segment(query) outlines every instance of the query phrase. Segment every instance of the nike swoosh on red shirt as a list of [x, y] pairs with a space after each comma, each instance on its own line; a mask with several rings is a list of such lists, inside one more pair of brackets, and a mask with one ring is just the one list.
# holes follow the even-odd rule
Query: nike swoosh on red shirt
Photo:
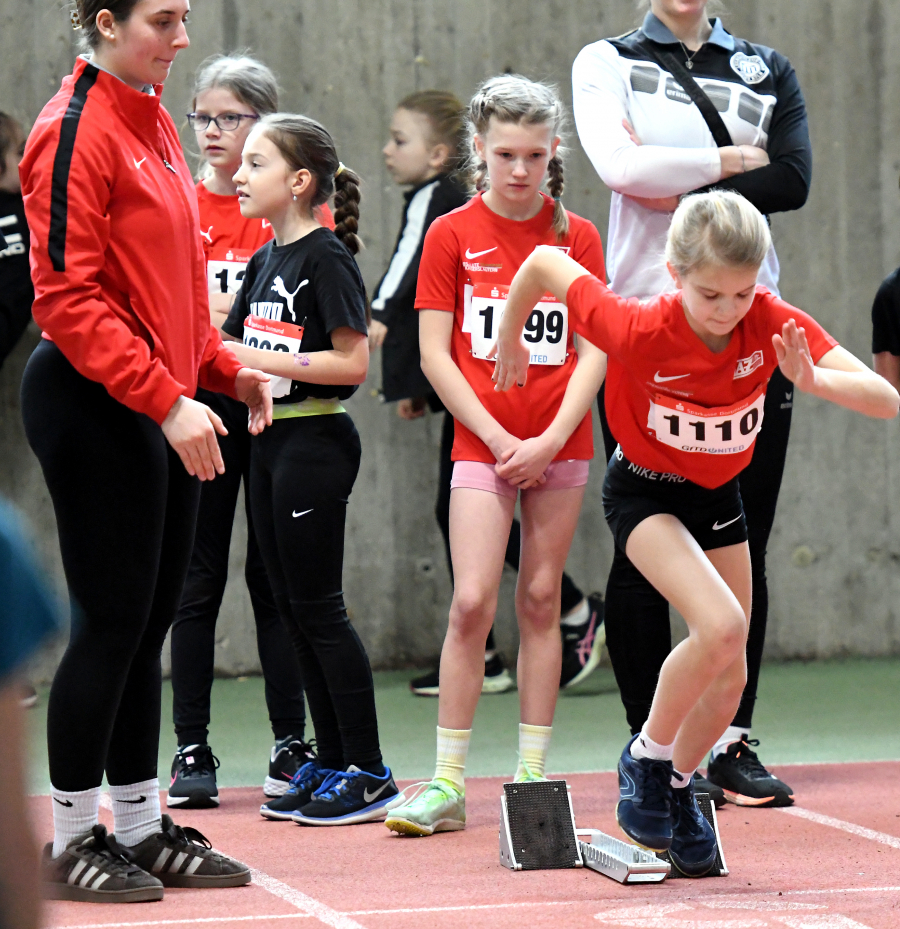
[[481, 251], [475, 252], [471, 252], [471, 250], [467, 248], [465, 255], [468, 260], [472, 260], [495, 251], [499, 247], [495, 246]]

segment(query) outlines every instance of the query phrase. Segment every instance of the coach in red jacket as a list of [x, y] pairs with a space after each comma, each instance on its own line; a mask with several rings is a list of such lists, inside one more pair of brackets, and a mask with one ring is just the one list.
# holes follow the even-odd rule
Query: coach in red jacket
[[[158, 900], [165, 886], [232, 886], [250, 881], [249, 869], [192, 840], [160, 813], [157, 775], [162, 645], [179, 601], [190, 556], [200, 483], [224, 469], [215, 434], [225, 429], [213, 411], [192, 399], [199, 385], [246, 401], [254, 433], [271, 421], [271, 398], [266, 375], [240, 366], [211, 326], [195, 189], [172, 120], [160, 103], [161, 88], [177, 52], [186, 45], [187, 0], [79, 0], [75, 19], [90, 47], [35, 123], [21, 167], [26, 214], [32, 235], [31, 266], [35, 289], [34, 315], [46, 337], [31, 357], [23, 379], [22, 400], [27, 437], [41, 464], [55, 508], [64, 566], [73, 601], [72, 636], [53, 683], [48, 710], [48, 739], [55, 840], [45, 851], [43, 873], [47, 895], [68, 900]], [[109, 781], [117, 844], [96, 824], [103, 773]], [[133, 866], [116, 853], [122, 844], [134, 852]]]

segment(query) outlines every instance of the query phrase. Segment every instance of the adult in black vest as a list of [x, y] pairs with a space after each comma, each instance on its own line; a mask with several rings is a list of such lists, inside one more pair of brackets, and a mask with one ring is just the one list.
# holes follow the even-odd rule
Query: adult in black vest
[[[776, 51], [730, 35], [720, 20], [708, 18], [713, 4], [703, 0], [651, 0], [641, 27], [623, 36], [595, 43], [583, 49], [573, 65], [574, 108], [580, 141], [602, 180], [613, 190], [607, 246], [607, 266], [613, 290], [623, 295], [644, 298], [674, 287], [663, 258], [666, 233], [681, 194], [713, 187], [737, 190], [765, 214], [801, 208], [806, 201], [811, 179], [811, 150], [804, 99], [790, 62]], [[760, 434], [751, 464], [741, 474], [740, 483], [749, 534], [753, 576], [753, 606], [747, 647], [748, 681], [737, 716], [714, 749], [706, 775], [712, 783], [698, 783], [722, 803], [726, 797], [742, 805], [787, 805], [793, 802], [792, 789], [766, 771], [753, 750], [750, 734], [768, 613], [765, 557], [785, 461], [792, 408], [793, 386], [777, 371], [769, 383], [764, 415], [766, 427]], [[638, 733], [647, 718], [660, 668], [672, 647], [667, 604], [617, 548], [607, 587], [607, 642], [631, 730]], [[773, 249], [761, 268], [760, 283], [778, 293], [779, 263]], [[617, 443], [605, 422], [604, 393], [614, 396], [615, 384], [607, 384], [599, 396], [607, 458], [613, 454]], [[698, 86], [712, 105], [697, 94]]]

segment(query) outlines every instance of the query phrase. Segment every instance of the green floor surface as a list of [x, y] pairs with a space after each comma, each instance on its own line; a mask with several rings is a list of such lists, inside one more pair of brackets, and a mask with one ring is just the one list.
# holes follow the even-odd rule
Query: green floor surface
[[[763, 741], [759, 751], [765, 764], [804, 763], [900, 759], [900, 727], [896, 726], [900, 690], [900, 659], [775, 664], [763, 667], [753, 735]], [[628, 734], [612, 671], [602, 667], [576, 691], [560, 695], [548, 767], [553, 773], [613, 770]], [[261, 678], [215, 681], [210, 742], [222, 763], [218, 775], [221, 787], [262, 784], [272, 740], [266, 716]], [[424, 779], [432, 776], [438, 700], [413, 696], [407, 689], [411, 671], [375, 674], [380, 729], [385, 760], [400, 778]], [[467, 768], [469, 776], [512, 775], [516, 760], [518, 709], [516, 692], [482, 697], [476, 717]], [[49, 791], [45, 741], [46, 691], [41, 692], [39, 706], [29, 713], [32, 742], [32, 793]], [[171, 725], [171, 685], [166, 681], [163, 692], [163, 726], [160, 743], [160, 780], [165, 785], [175, 745]]]

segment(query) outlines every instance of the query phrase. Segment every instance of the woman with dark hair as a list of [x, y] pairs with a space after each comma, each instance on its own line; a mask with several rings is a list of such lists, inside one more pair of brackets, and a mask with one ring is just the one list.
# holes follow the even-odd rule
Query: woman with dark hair
[[[651, 0], [641, 27], [623, 36], [594, 43], [581, 50], [573, 66], [574, 108], [579, 137], [599, 176], [613, 190], [606, 255], [612, 290], [624, 296], [645, 299], [674, 288], [665, 265], [664, 244], [673, 213], [683, 193], [715, 187], [739, 192], [764, 214], [801, 208], [806, 203], [811, 177], [811, 150], [805, 105], [794, 70], [783, 54], [728, 34], [721, 20], [708, 18], [714, 4], [705, 0]], [[753, 602], [747, 650], [748, 680], [737, 715], [713, 750], [703, 789], [744, 806], [787, 805], [794, 801], [791, 789], [764, 769], [753, 749], [750, 732], [763, 648], [768, 607], [765, 556], [785, 462], [793, 398], [792, 385], [776, 370], [771, 379], [764, 410], [765, 425], [749, 465], [739, 475], [749, 537], [753, 584]], [[661, 666], [671, 649], [668, 604], [616, 547], [608, 584], [606, 604], [607, 643], [632, 733], [640, 731], [648, 715]], [[604, 395], [613, 403], [618, 386], [611, 378], [599, 394], [607, 458], [611, 458], [617, 443], [607, 424]], [[778, 295], [779, 266], [774, 249], [770, 249], [760, 269], [759, 283]], [[736, 379], [754, 371], [755, 358], [742, 359]], [[658, 384], [688, 374], [658, 372]]]
[[[26, 435], [40, 462], [54, 506], [64, 568], [74, 604], [71, 638], [52, 685], [48, 709], [48, 742], [55, 838], [42, 857], [45, 894], [53, 899], [126, 902], [161, 899], [164, 887], [236, 886], [251, 881], [248, 867], [216, 852], [198, 831], [177, 826], [160, 812], [157, 770], [161, 690], [160, 652], [180, 599], [190, 557], [201, 482], [225, 471], [216, 436], [226, 430], [216, 413], [193, 399], [198, 384], [244, 401], [250, 408], [250, 432], [259, 433], [272, 419], [269, 377], [236, 361], [211, 325], [196, 194], [174, 123], [158, 99], [174, 58], [187, 44], [188, 0], [79, 0], [72, 20], [86, 38], [87, 51], [35, 122], [21, 167], [26, 214], [32, 233], [31, 265], [35, 291], [34, 316], [46, 336], [28, 362], [21, 389]], [[109, 784], [116, 837], [97, 822], [103, 773]]]

